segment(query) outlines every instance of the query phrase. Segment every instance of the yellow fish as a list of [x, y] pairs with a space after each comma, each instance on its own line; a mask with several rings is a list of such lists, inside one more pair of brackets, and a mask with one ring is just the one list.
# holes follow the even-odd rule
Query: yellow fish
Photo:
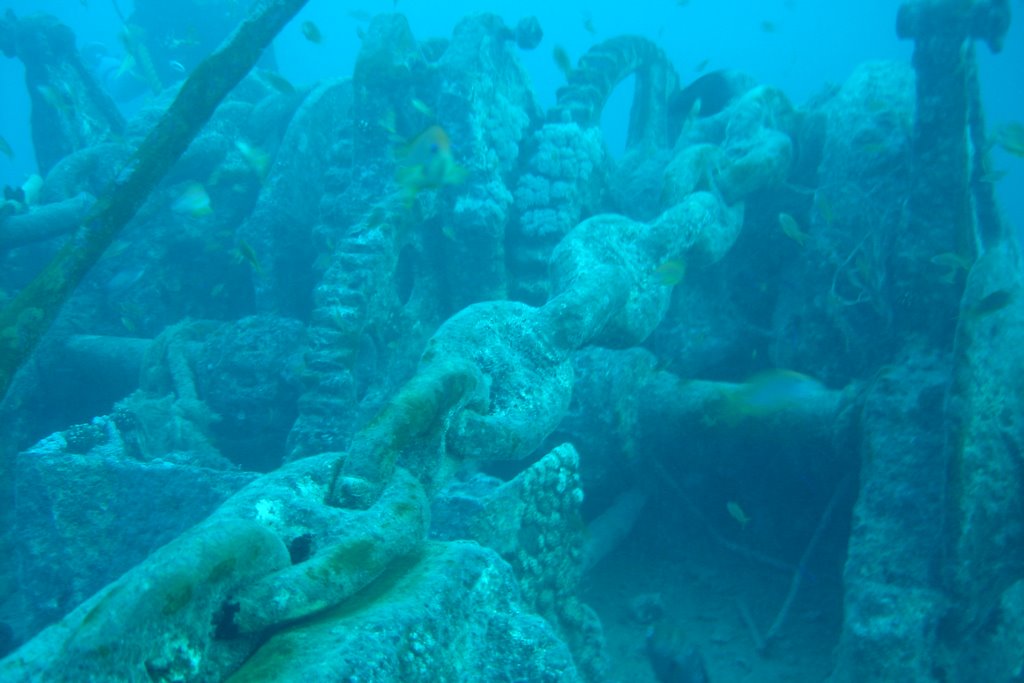
[[461, 184], [469, 173], [462, 167], [455, 163], [451, 150], [451, 142], [445, 131], [439, 125], [432, 125], [396, 151], [400, 165], [395, 175], [397, 182], [402, 186], [407, 200], [411, 202], [422, 189], [435, 189], [448, 185]]
[[745, 418], [764, 418], [783, 411], [790, 410], [820, 399], [826, 389], [818, 380], [798, 372], [782, 369], [775, 369], [758, 373], [739, 386], [735, 392], [726, 400], [724, 417], [736, 421]]
[[385, 130], [393, 141], [398, 141], [402, 138], [397, 134], [396, 117], [395, 110], [392, 108], [385, 111], [378, 122], [380, 127]]
[[264, 273], [254, 248], [249, 243], [244, 240], [240, 239], [236, 248], [232, 253], [235, 263], [240, 264], [244, 262], [249, 264], [255, 274], [262, 276]]
[[654, 275], [659, 284], [666, 286], [673, 286], [679, 284], [684, 278], [686, 268], [684, 262], [679, 259], [672, 259], [664, 262], [655, 269]]
[[744, 530], [751, 520], [749, 516], [745, 512], [737, 502], [733, 501], [729, 501], [726, 506], [729, 515], [739, 524]]
[[129, 71], [136, 75], [147, 84], [154, 93], [160, 93], [164, 87], [157, 73], [150, 52], [143, 39], [143, 31], [137, 26], [125, 24], [118, 36], [126, 52], [126, 56], [118, 71], [119, 76]]
[[958, 271], [962, 270], [966, 271], [970, 269], [971, 263], [967, 259], [960, 255], [952, 252], [947, 252], [934, 256], [929, 259], [931, 263], [947, 271], [940, 279], [947, 284], [952, 284], [955, 280]]
[[263, 81], [276, 90], [284, 94], [293, 94], [296, 90], [293, 84], [281, 75], [273, 71], [262, 69], [257, 71], [257, 74]]
[[170, 51], [176, 51], [185, 48], [195, 46], [199, 44], [198, 33], [197, 29], [193, 24], [187, 28], [185, 37], [177, 37], [172, 31], [164, 41], [164, 46]]
[[430, 107], [426, 103], [416, 97], [411, 100], [412, 107], [420, 113], [429, 118], [433, 118], [434, 114]]
[[1007, 176], [1007, 172], [1003, 169], [996, 169], [985, 172], [979, 176], [978, 181], [982, 183], [991, 184], [995, 184], [997, 183]]
[[836, 217], [831, 200], [822, 194], [815, 194], [815, 206], [827, 226], [831, 226], [835, 220]]
[[184, 191], [172, 205], [172, 210], [176, 213], [183, 215], [187, 215], [195, 218], [207, 216], [213, 213], [210, 198], [203, 185], [197, 182], [192, 182], [186, 187]]
[[364, 220], [365, 225], [371, 228], [377, 227], [383, 224], [387, 218], [387, 212], [379, 206], [375, 206], [369, 213]]
[[555, 63], [559, 70], [568, 78], [573, 69], [569, 55], [563, 47], [557, 44], [553, 49], [552, 55]]
[[702, 100], [700, 97], [696, 97], [687, 115], [687, 122], [691, 121], [699, 117], [702, 107]]
[[115, 79], [119, 79], [127, 73], [134, 73], [136, 64], [136, 60], [130, 53], [126, 53], [119, 65], [115, 75]]
[[23, 195], [23, 203], [27, 206], [33, 206], [39, 203], [40, 196], [44, 182], [41, 176], [32, 173], [21, 187]]
[[57, 88], [53, 86], [44, 84], [36, 87], [37, 92], [42, 96], [45, 102], [62, 113], [68, 113], [72, 108], [74, 103], [69, 93], [65, 90]]
[[808, 236], [805, 232], [801, 231], [798, 223], [790, 214], [783, 212], [778, 214], [778, 221], [784, 234], [798, 243], [801, 247], [804, 246]]
[[246, 161], [261, 180], [265, 178], [270, 165], [270, 157], [268, 153], [259, 147], [240, 139], [235, 141], [235, 146]]
[[993, 141], [1009, 153], [1019, 157], [1024, 157], [1024, 124], [1016, 122], [1011, 122], [998, 127], [995, 132], [993, 137]]

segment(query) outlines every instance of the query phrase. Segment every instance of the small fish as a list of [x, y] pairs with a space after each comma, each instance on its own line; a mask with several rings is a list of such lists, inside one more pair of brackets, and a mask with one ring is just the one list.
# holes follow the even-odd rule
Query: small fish
[[131, 61], [126, 60], [122, 63], [122, 67], [130, 71], [146, 83], [154, 93], [159, 94], [163, 89], [163, 84], [156, 71], [151, 54], [144, 41], [142, 29], [133, 25], [125, 24], [118, 36], [127, 54], [132, 57]]
[[254, 249], [249, 243], [244, 240], [240, 239], [235, 250], [232, 251], [235, 262], [239, 264], [245, 262], [252, 268], [253, 272], [260, 276], [263, 276], [263, 270]]
[[877, 113], [885, 111], [890, 107], [888, 103], [882, 96], [871, 96], [866, 100], [865, 104], [866, 110], [872, 113]]
[[225, 283], [218, 283], [212, 287], [209, 294], [210, 298], [217, 298], [223, 295], [225, 290]]
[[413, 98], [411, 101], [412, 106], [420, 113], [432, 119], [434, 116], [432, 109], [425, 103], [421, 100], [417, 98]]
[[876, 288], [878, 283], [877, 271], [874, 260], [868, 256], [861, 250], [854, 259], [853, 268], [851, 274], [851, 280], [864, 289], [872, 290]]
[[347, 12], [347, 16], [357, 21], [363, 22], [368, 21], [374, 16], [369, 12], [365, 10], [361, 9], [354, 9]]
[[815, 207], [827, 226], [831, 226], [834, 222], [836, 217], [834, 209], [831, 200], [823, 194], [815, 194]]
[[796, 242], [802, 247], [805, 245], [808, 235], [800, 229], [799, 225], [795, 219], [788, 213], [783, 212], [778, 214], [778, 222], [784, 234]]
[[937, 254], [928, 260], [938, 266], [944, 268], [962, 269], [966, 270], [971, 267], [971, 262], [962, 256], [953, 252], [946, 252], [943, 254]]
[[172, 205], [172, 210], [176, 213], [190, 216], [194, 218], [204, 217], [213, 213], [213, 211], [209, 196], [202, 184], [197, 182], [193, 182], [188, 184], [183, 192], [179, 197]]
[[687, 119], [692, 120], [698, 118], [702, 109], [702, 100], [700, 97], [696, 97], [687, 115]]
[[33, 206], [39, 203], [39, 200], [44, 181], [40, 175], [32, 173], [21, 187], [24, 206]]
[[689, 0], [676, 0], [676, 5], [680, 7], [684, 7], [689, 5]]
[[14, 154], [13, 150], [9, 144], [3, 136], [0, 136], [0, 153], [2, 153], [11, 159], [14, 159]]
[[188, 27], [185, 38], [177, 37], [173, 32], [165, 39], [164, 46], [171, 52], [184, 48], [195, 46], [199, 44], [198, 33], [197, 29], [194, 25]]
[[292, 83], [276, 72], [268, 70], [259, 70], [258, 75], [263, 81], [276, 90], [284, 94], [294, 94], [296, 90]]
[[1024, 157], [1024, 124], [1017, 122], [1011, 122], [999, 126], [995, 131], [993, 137], [993, 141], [1009, 153], [1019, 157]]
[[457, 235], [453, 227], [449, 224], [445, 224], [442, 229], [442, 233], [445, 237], [454, 242], [459, 242]]
[[724, 418], [731, 422], [736, 422], [748, 418], [764, 418], [784, 411], [796, 409], [810, 402], [819, 400], [825, 388], [818, 380], [798, 372], [782, 369], [775, 369], [758, 373], [739, 386], [726, 400]]
[[261, 179], [265, 178], [270, 166], [270, 157], [268, 153], [259, 147], [240, 139], [235, 141], [235, 146], [246, 161], [253, 170]]
[[36, 87], [36, 89], [46, 102], [51, 106], [64, 114], [69, 111], [73, 104], [73, 100], [67, 92], [48, 85], [41, 85]]
[[317, 25], [311, 21], [304, 21], [301, 26], [301, 31], [304, 37], [310, 42], [316, 44], [321, 44], [323, 40], [323, 37], [321, 32]]
[[112, 259], [124, 253], [131, 245], [130, 241], [122, 239], [119, 239], [114, 241], [108, 249], [104, 253], [104, 259]]
[[115, 79], [119, 79], [128, 73], [134, 73], [136, 64], [135, 57], [128, 52], [121, 61], [115, 73]]
[[368, 227], [373, 228], [380, 226], [387, 220], [387, 213], [383, 207], [375, 206], [369, 213], [364, 220], [364, 224]]
[[767, 34], [773, 34], [777, 32], [777, 27], [775, 23], [769, 20], [763, 20], [760, 24], [761, 31]]
[[1003, 169], [994, 169], [996, 170], [991, 170], [984, 173], [978, 177], [978, 182], [988, 184], [996, 184], [1006, 177], [1007, 171]]
[[108, 291], [112, 293], [121, 293], [130, 288], [145, 276], [147, 268], [144, 266], [140, 266], [117, 271], [108, 281], [105, 286]]
[[680, 283], [684, 279], [686, 268], [685, 263], [680, 259], [672, 259], [664, 262], [655, 269], [653, 273], [658, 284], [665, 286], [674, 286]]
[[596, 35], [597, 31], [594, 24], [592, 17], [585, 17], [583, 23], [583, 27], [586, 32], [592, 35]]
[[327, 252], [320, 252], [315, 259], [312, 265], [314, 272], [322, 273], [325, 272], [332, 262], [331, 254]]
[[396, 124], [396, 113], [393, 108], [389, 108], [381, 117], [378, 122], [381, 128], [387, 132], [389, 136], [395, 139], [399, 141]]
[[552, 52], [553, 59], [557, 67], [568, 79], [573, 69], [570, 57], [564, 48], [559, 45], [555, 45]]
[[694, 71], [698, 73], [702, 73], [707, 67], [710, 63], [710, 58], [706, 58], [695, 64]]
[[995, 291], [985, 296], [975, 303], [967, 308], [966, 312], [973, 317], [981, 317], [998, 311], [1004, 308], [1013, 300], [1014, 292], [1012, 288], [1004, 288]]
[[462, 167], [455, 163], [452, 153], [450, 140], [446, 132], [438, 125], [432, 125], [401, 147], [396, 152], [399, 162], [396, 179], [403, 189], [408, 202], [412, 201], [421, 189], [436, 189], [446, 185], [461, 184], [469, 173]]
[[857, 145], [858, 151], [864, 154], [875, 156], [886, 153], [890, 149], [890, 145], [884, 142], [878, 141], [865, 141]]
[[934, 256], [929, 259], [930, 263], [946, 270], [946, 273], [940, 278], [942, 282], [949, 284], [953, 284], [957, 274], [960, 270], [968, 271], [971, 265], [970, 261], [958, 254], [953, 252], [947, 252]]
[[729, 501], [726, 505], [727, 512], [744, 530], [751, 520], [749, 516], [745, 512], [737, 502], [733, 501]]
[[169, 60], [168, 64], [172, 70], [180, 74], [185, 74], [186, 70], [185, 66], [178, 60]]

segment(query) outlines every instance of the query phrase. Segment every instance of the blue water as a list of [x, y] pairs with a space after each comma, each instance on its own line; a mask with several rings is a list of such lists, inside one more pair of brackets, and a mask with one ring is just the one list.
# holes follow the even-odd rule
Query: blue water
[[[781, 87], [797, 105], [829, 83], [842, 83], [856, 64], [873, 59], [909, 60], [911, 45], [896, 38], [894, 27], [897, 2], [882, 0], [822, 4], [808, 0], [731, 0], [720, 2], [693, 0], [682, 7], [671, 1], [645, 0], [634, 8], [623, 2], [555, 3], [526, 0], [507, 6], [502, 3], [429, 2], [404, 0], [398, 4], [418, 36], [444, 36], [467, 12], [488, 11], [500, 14], [511, 24], [527, 14], [539, 17], [547, 38], [539, 49], [521, 54], [524, 66], [529, 70], [541, 104], [550, 105], [563, 78], [550, 57], [552, 45], [561, 44], [573, 59], [602, 38], [630, 32], [654, 38], [663, 47], [684, 80], [706, 59], [708, 69], [730, 67], [752, 74], [758, 81]], [[360, 3], [312, 1], [275, 42], [281, 73], [298, 84], [350, 73], [359, 47], [356, 29], [362, 23], [348, 15], [353, 9], [372, 13], [392, 10], [391, 0], [377, 0]], [[1024, 67], [1024, 22], [1016, 21], [1011, 27], [1003, 53], [992, 57], [985, 48], [978, 51], [982, 88], [989, 121], [993, 124], [1024, 120], [1024, 100], [1018, 75]], [[22, 69], [17, 61], [4, 60], [0, 62], [0, 83], [4, 84], [5, 106], [0, 109], [0, 131], [16, 151], [15, 161], [0, 156], [0, 184], [20, 183], [34, 168], [28, 134], [28, 104], [24, 93], [16, 86]], [[80, 3], [69, 0], [21, 0], [5, 4], [19, 14], [41, 11], [53, 13], [75, 29], [80, 45], [95, 41], [109, 45], [117, 52], [119, 23], [110, 3], [99, 0]], [[1024, 186], [1024, 172], [1020, 160], [996, 149], [996, 166], [1008, 172], [998, 187], [1000, 201], [1011, 224], [1024, 231], [1024, 196], [1010, 188]], [[612, 150], [624, 145], [624, 118], [627, 114], [628, 94], [623, 94], [609, 105], [603, 127]], [[309, 19], [319, 24], [326, 37], [323, 45], [313, 45], [302, 38], [300, 26]], [[763, 21], [770, 21], [778, 28], [773, 34], [763, 31]], [[121, 9], [130, 11], [131, 3], [125, 0]], [[584, 28], [588, 18], [596, 32]]]

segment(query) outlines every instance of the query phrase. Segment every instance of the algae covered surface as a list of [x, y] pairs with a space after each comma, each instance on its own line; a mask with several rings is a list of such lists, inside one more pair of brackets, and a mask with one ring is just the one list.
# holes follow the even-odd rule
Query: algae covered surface
[[1024, 670], [1024, 497], [1022, 493], [1024, 284], [1019, 249], [1020, 139], [1024, 103], [1011, 77], [1024, 43], [1009, 0], [908, 0], [902, 4], [693, 2], [572, 6], [197, 0], [13, 4], [0, 19], [5, 107], [0, 118], [0, 681], [826, 681], [830, 683], [1016, 681]]

